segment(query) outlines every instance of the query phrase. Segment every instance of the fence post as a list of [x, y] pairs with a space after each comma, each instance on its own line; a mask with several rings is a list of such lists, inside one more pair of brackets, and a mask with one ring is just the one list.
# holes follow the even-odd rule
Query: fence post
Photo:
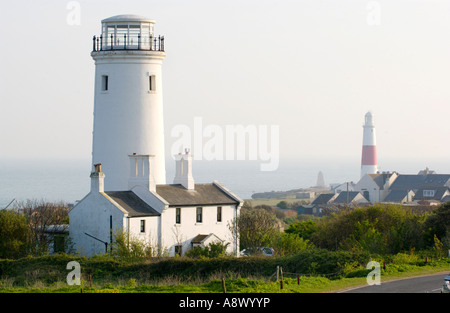
[[277, 266], [276, 274], [277, 282], [279, 279], [279, 266]]
[[223, 293], [227, 293], [226, 288], [225, 282], [225, 278], [223, 276], [222, 281], [222, 285]]

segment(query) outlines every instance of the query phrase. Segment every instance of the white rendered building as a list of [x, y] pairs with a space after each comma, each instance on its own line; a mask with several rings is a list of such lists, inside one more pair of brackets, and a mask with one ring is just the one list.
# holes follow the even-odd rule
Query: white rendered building
[[167, 251], [169, 255], [181, 254], [195, 246], [217, 241], [229, 244], [226, 251], [237, 255], [239, 250], [238, 240], [233, 236], [229, 226], [238, 215], [243, 201], [216, 181], [208, 184], [195, 184], [192, 174], [192, 157], [188, 151], [176, 156], [176, 174], [172, 184], [166, 184], [165, 177], [161, 63], [165, 56], [164, 47], [164, 38], [153, 34], [154, 21], [143, 17], [132, 15], [121, 15], [102, 20], [102, 36], [94, 37], [92, 57], [96, 60], [93, 147], [93, 167], [90, 192], [69, 211], [70, 235], [76, 250], [82, 255], [89, 256], [105, 252], [114, 240], [115, 232], [124, 231], [134, 238], [138, 238], [158, 251]]
[[92, 158], [92, 165], [101, 163], [104, 171], [109, 175], [104, 187], [108, 190], [127, 190], [128, 184], [129, 161], [127, 156], [134, 153], [155, 155], [152, 161], [152, 176], [156, 183], [164, 184], [166, 179], [165, 166], [164, 143], [162, 78], [162, 62], [166, 55], [164, 48], [164, 37], [154, 35], [154, 27], [155, 21], [144, 17], [133, 15], [119, 15], [102, 20], [102, 31], [100, 36], [93, 39], [93, 50], [91, 55], [95, 62], [95, 90]]

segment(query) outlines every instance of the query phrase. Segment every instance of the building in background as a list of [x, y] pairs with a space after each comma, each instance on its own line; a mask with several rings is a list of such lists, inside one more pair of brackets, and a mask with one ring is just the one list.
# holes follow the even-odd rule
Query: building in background
[[360, 178], [367, 174], [376, 174], [378, 171], [377, 157], [376, 140], [375, 128], [373, 116], [371, 112], [367, 112], [365, 115], [365, 123], [363, 126], [363, 144], [362, 148], [361, 169], [361, 173]]

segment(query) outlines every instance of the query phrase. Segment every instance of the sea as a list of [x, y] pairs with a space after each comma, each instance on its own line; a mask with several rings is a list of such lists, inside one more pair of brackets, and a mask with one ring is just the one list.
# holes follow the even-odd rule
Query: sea
[[[252, 194], [261, 192], [280, 191], [311, 187], [317, 184], [318, 174], [322, 171], [326, 185], [342, 183], [352, 181], [356, 183], [359, 179], [360, 172], [359, 157], [336, 158], [331, 159], [323, 158], [292, 158], [280, 159], [278, 169], [271, 171], [262, 171], [260, 162], [242, 160], [214, 161], [194, 160], [193, 165], [193, 176], [196, 183], [211, 183], [215, 179], [243, 199], [251, 199]], [[41, 200], [55, 202], [63, 201], [68, 204], [72, 204], [81, 199], [89, 192], [90, 184], [91, 161], [87, 159], [8, 159], [0, 159], [0, 209], [13, 206], [13, 203], [29, 200]], [[432, 160], [403, 160], [394, 158], [383, 163], [389, 171], [396, 171], [401, 174], [416, 174], [426, 167], [440, 174], [450, 174], [450, 163], [448, 158], [436, 158]], [[166, 162], [166, 169], [167, 183], [172, 183], [175, 170], [175, 162], [169, 158]]]

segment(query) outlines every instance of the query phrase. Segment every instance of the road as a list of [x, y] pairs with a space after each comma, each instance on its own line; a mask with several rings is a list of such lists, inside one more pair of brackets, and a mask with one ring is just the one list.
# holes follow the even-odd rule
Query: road
[[340, 292], [343, 293], [440, 293], [444, 280], [445, 276], [449, 275], [449, 272], [443, 272], [443, 273], [397, 280], [383, 282], [383, 278], [381, 277], [381, 285], [364, 286], [346, 290]]

